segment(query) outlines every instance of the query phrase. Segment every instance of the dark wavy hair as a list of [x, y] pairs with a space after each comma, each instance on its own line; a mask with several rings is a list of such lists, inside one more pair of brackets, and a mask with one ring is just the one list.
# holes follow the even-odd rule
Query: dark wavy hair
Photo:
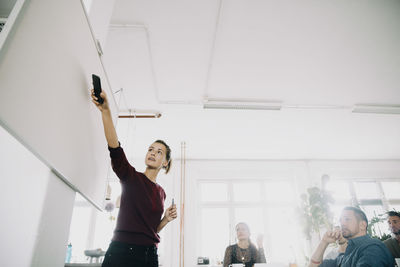
[[385, 214], [387, 214], [387, 216], [391, 217], [392, 216], [396, 216], [400, 218], [400, 212], [394, 211], [389, 211]]
[[366, 214], [360, 209], [356, 207], [355, 207], [350, 206], [346, 207], [342, 210], [350, 210], [354, 212], [355, 216], [356, 217], [358, 221], [365, 221], [366, 223], [366, 229], [368, 229], [368, 220]]

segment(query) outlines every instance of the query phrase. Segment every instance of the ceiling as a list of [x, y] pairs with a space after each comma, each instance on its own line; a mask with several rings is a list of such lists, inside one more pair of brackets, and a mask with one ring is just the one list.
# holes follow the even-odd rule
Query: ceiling
[[[400, 1], [333, 1], [309, 0], [305, 1], [271, 0], [212, 0], [192, 1], [116, 0], [104, 50], [104, 61], [114, 91], [124, 88], [114, 96], [121, 109], [157, 110], [162, 113], [161, 119], [122, 119], [118, 122], [120, 135], [132, 136], [136, 141], [125, 141], [142, 150], [155, 138], [165, 138], [177, 152], [180, 142], [186, 140], [189, 158], [290, 159], [400, 159], [400, 115], [364, 114], [351, 113], [353, 105], [367, 103], [400, 105]], [[283, 107], [280, 111], [219, 110], [207, 110], [201, 105], [206, 99], [227, 99], [280, 101]]]

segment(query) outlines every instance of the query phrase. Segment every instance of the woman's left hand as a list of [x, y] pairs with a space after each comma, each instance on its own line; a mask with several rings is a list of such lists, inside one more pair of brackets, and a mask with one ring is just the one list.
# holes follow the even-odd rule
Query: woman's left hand
[[165, 213], [165, 217], [167, 220], [169, 222], [177, 218], [177, 212], [176, 205], [174, 204], [172, 205], [168, 208], [166, 209]]

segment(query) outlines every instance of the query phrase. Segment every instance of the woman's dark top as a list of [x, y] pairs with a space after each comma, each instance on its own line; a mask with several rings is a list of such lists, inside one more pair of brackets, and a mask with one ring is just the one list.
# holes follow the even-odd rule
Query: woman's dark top
[[122, 148], [121, 147], [113, 148], [109, 148], [112, 167], [119, 179], [122, 187], [121, 202], [116, 226], [112, 240], [137, 245], [151, 245], [160, 243], [160, 238], [157, 232], [157, 228], [160, 223], [164, 208], [164, 203], [166, 195], [162, 187], [149, 179], [142, 173], [136, 171], [129, 163]]
[[260, 248], [258, 251], [254, 244], [250, 244], [249, 248], [243, 249], [241, 248], [236, 244], [229, 246], [226, 248], [223, 265], [224, 267], [228, 267], [230, 264], [237, 263], [241, 263], [245, 264], [246, 267], [251, 267], [256, 263], [266, 263], [266, 260], [263, 248]]

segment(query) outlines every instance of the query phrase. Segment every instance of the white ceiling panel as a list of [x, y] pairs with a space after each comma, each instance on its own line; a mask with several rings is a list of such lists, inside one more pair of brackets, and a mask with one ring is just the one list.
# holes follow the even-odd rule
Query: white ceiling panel
[[156, 81], [159, 86], [159, 93], [160, 101], [200, 101], [203, 97], [211, 48], [212, 39], [216, 21], [216, 14], [218, 2], [214, 0], [192, 1], [176, 1], [134, 0], [117, 0], [112, 19], [112, 24], [134, 24], [145, 25], [148, 29], [151, 49], [154, 61]]
[[146, 31], [144, 28], [136, 27], [134, 28], [111, 28], [108, 34], [108, 38], [105, 50], [104, 61], [107, 68], [107, 72], [114, 92], [123, 89], [123, 94], [116, 95], [116, 100], [122, 109], [132, 108], [143, 109], [156, 108], [158, 105], [156, 97], [156, 86], [152, 72], [152, 65], [149, 54]]
[[394, 1], [294, 1], [232, 0], [223, 2], [221, 10], [212, 68], [207, 93], [209, 97], [218, 97], [279, 99], [289, 104], [320, 104], [349, 105], [357, 103], [400, 103], [400, 97], [400, 15], [400, 1]]

